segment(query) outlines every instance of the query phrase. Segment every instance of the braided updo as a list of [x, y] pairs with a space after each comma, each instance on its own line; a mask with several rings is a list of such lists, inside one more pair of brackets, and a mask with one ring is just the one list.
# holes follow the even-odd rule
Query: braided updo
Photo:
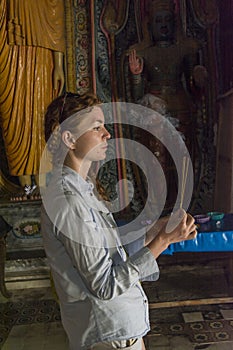
[[100, 102], [97, 97], [93, 93], [89, 92], [82, 95], [75, 93], [67, 92], [53, 100], [47, 108], [45, 116], [45, 139], [48, 144], [48, 148], [54, 157], [61, 144], [61, 124], [68, 118], [76, 113], [89, 107], [93, 107], [100, 104]]

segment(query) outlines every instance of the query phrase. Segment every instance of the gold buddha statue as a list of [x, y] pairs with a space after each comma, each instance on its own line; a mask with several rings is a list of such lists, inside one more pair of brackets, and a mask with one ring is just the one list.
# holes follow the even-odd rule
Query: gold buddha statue
[[33, 0], [24, 1], [6, 0], [0, 0], [0, 40], [1, 56], [0, 60], [1, 74], [0, 97], [0, 120], [2, 133], [10, 175], [18, 178], [21, 187], [32, 189], [34, 177], [37, 186], [39, 173], [40, 159], [45, 146], [44, 131], [44, 115], [47, 107], [53, 98], [62, 93], [65, 80], [63, 58], [65, 51], [65, 37], [64, 4], [63, 0], [42, 0], [38, 2]]

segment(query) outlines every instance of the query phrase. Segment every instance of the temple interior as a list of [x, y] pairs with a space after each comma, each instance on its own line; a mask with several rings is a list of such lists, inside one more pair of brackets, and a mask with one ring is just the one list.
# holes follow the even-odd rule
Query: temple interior
[[0, 69], [1, 74], [0, 97], [0, 348], [4, 350], [68, 350], [68, 341], [62, 326], [59, 305], [43, 245], [40, 221], [40, 211], [51, 170], [51, 162], [45, 153], [44, 118], [47, 107], [54, 98], [65, 92], [75, 92], [81, 95], [89, 91], [96, 94], [106, 109], [106, 127], [111, 135], [106, 160], [94, 165], [92, 171], [110, 201], [119, 204], [113, 215], [119, 226], [136, 225], [142, 227], [182, 207], [195, 218], [198, 232], [195, 240], [172, 244], [159, 256], [160, 278], [157, 282], [143, 281], [143, 286], [149, 301], [149, 313], [151, 329], [144, 339], [147, 350], [233, 350], [233, 39], [233, 0], [53, 0], [28, 1], [0, 0]]

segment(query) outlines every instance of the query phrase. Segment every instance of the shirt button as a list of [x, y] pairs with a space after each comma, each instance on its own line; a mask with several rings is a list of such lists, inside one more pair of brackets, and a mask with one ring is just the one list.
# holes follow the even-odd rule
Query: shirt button
[[90, 193], [90, 196], [93, 196], [93, 193]]
[[144, 302], [147, 303], [147, 300], [145, 298]]

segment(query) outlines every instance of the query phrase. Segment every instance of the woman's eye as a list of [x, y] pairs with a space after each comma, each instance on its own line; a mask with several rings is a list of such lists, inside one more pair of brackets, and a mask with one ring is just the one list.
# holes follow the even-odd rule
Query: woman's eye
[[93, 130], [98, 131], [99, 131], [101, 130], [101, 126], [97, 126], [93, 128]]

